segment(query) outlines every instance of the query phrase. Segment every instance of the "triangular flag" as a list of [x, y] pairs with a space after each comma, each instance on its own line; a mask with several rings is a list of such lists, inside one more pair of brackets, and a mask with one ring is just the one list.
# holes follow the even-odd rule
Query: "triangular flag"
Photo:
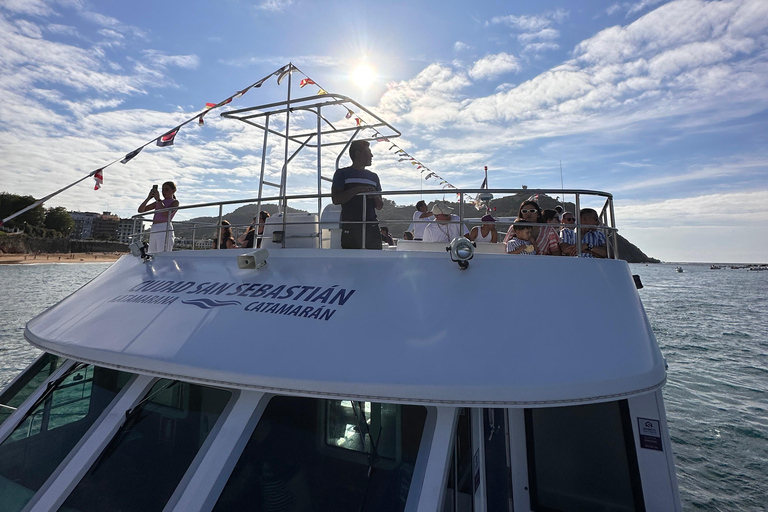
[[316, 83], [310, 78], [305, 78], [300, 81], [300, 88], [302, 88], [306, 86], [306, 85], [310, 85], [312, 84], [316, 85]]
[[358, 126], [360, 126], [362, 121], [359, 117], [356, 117], [355, 119], [357, 127]]
[[180, 125], [172, 130], [163, 135], [159, 137], [156, 141], [157, 146], [164, 147], [173, 145], [175, 137], [180, 129]]
[[206, 109], [211, 109], [217, 106], [217, 104], [215, 103], [209, 103], [207, 102], [205, 106], [206, 106]]
[[324, 95], [328, 94], [327, 91], [321, 88], [317, 93], [317, 95]]
[[346, 119], [350, 119], [354, 113], [354, 112], [348, 109], [347, 112], [347, 114], [345, 116]]
[[127, 163], [135, 157], [142, 151], [143, 147], [143, 146], [127, 154], [126, 155], [121, 161], [122, 165]]
[[203, 126], [205, 123], [203, 118], [204, 118], [205, 113], [198, 115], [198, 122], [199, 126]]
[[103, 184], [103, 168], [100, 168], [94, 172], [93, 177], [95, 181], [94, 190], [99, 190]]
[[286, 76], [292, 72], [294, 68], [290, 63], [279, 70], [278, 69], [279, 75], [277, 80], [277, 84], [280, 85], [281, 82], [284, 78]]

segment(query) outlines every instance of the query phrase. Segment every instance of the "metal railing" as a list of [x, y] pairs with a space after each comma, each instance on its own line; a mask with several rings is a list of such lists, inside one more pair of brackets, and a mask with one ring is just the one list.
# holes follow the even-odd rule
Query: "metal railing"
[[[467, 202], [467, 196], [473, 197], [480, 193], [493, 194], [497, 197], [519, 196], [514, 202], [519, 202], [519, 197], [552, 194], [562, 198], [558, 203], [569, 213], [574, 214], [576, 221], [573, 226], [577, 241], [582, 241], [584, 229], [598, 229], [606, 235], [608, 258], [618, 258], [618, 242], [613, 201], [612, 195], [604, 192], [578, 189], [452, 189], [448, 192], [444, 190], [410, 190], [371, 192], [360, 194], [363, 198], [360, 218], [364, 220], [369, 196], [378, 195], [394, 200], [408, 197], [412, 198], [408, 203], [413, 204], [424, 197], [446, 202], [445, 198], [459, 196], [452, 203], [456, 205], [454, 213], [459, 219], [445, 222], [451, 224], [480, 223], [485, 207], [474, 217]], [[174, 231], [192, 225], [192, 249], [196, 247], [199, 240], [211, 238], [200, 235], [200, 231], [210, 232], [213, 228], [218, 237], [225, 216], [224, 207], [257, 203], [261, 205], [265, 203], [276, 204], [284, 214], [289, 202], [310, 203], [317, 201], [318, 207], [317, 216], [317, 220], [289, 221], [289, 215], [283, 215], [280, 221], [270, 223], [276, 231], [283, 232], [279, 247], [286, 247], [286, 240], [293, 238], [322, 237], [322, 229], [338, 229], [342, 220], [323, 221], [321, 217], [323, 200], [330, 204], [331, 194], [305, 194], [299, 195], [252, 198], [206, 203], [156, 210], [133, 216], [135, 227], [143, 224], [149, 215], [166, 211], [185, 212], [215, 207], [218, 211], [215, 222], [187, 221], [174, 221]], [[599, 216], [599, 227], [583, 224], [578, 215], [586, 201]], [[342, 221], [346, 225], [363, 225], [393, 223], [412, 223], [410, 218], [387, 218], [383, 216], [374, 221]], [[290, 227], [310, 224], [315, 227], [311, 234], [292, 235]], [[496, 226], [511, 226], [517, 213], [512, 211], [509, 215], [503, 215], [497, 220]], [[535, 227], [565, 227], [546, 223], [529, 223]], [[251, 224], [232, 224], [233, 236], [240, 229]], [[146, 232], [134, 228], [133, 237], [142, 236]], [[171, 221], [167, 220], [165, 230], [156, 232], [165, 233], [171, 229]], [[362, 228], [363, 248], [366, 242], [367, 230]], [[254, 247], [257, 239], [273, 238], [256, 234], [254, 241]], [[572, 205], [573, 211], [566, 205]], [[323, 243], [317, 243], [319, 249]]]

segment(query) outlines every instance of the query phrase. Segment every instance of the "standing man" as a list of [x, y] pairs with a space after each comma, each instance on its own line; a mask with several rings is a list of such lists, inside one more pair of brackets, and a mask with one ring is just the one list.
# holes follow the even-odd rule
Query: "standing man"
[[432, 220], [433, 215], [432, 211], [428, 211], [427, 204], [422, 199], [416, 203], [416, 211], [413, 215], [413, 221], [407, 230], [412, 232], [414, 236], [414, 240], [422, 240], [424, 231], [428, 223]]
[[363, 212], [364, 199], [361, 193], [382, 191], [378, 175], [372, 171], [365, 169], [372, 164], [372, 155], [369, 142], [365, 141], [353, 141], [349, 148], [349, 155], [352, 161], [352, 166], [336, 170], [332, 185], [332, 203], [342, 206], [341, 215], [342, 227], [341, 246], [346, 249], [358, 249], [363, 248], [363, 224], [345, 224], [345, 222], [360, 222], [364, 220], [368, 222], [365, 226], [365, 248], [382, 250], [381, 236], [377, 221], [376, 210], [381, 210], [384, 205], [380, 194], [365, 196], [365, 212]]

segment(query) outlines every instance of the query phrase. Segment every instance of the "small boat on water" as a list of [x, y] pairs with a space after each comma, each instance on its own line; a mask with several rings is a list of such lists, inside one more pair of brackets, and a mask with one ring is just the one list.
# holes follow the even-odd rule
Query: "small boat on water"
[[[329, 178], [318, 161], [316, 193], [286, 194], [291, 160], [305, 146], [310, 154], [333, 150], [338, 165], [352, 139], [397, 138], [398, 131], [347, 96], [326, 94], [226, 112], [223, 117], [239, 120], [264, 132], [264, 156], [273, 136], [287, 145], [278, 194], [216, 204], [220, 226], [224, 205], [269, 203], [280, 207], [266, 222], [260, 249], [146, 252], [140, 243], [100, 276], [26, 324], [25, 339], [45, 352], [0, 393], [0, 510], [7, 511], [376, 511], [462, 512], [607, 510], [668, 512], [682, 510], [661, 388], [666, 380], [666, 366], [627, 263], [618, 256], [611, 194], [582, 190], [552, 191], [574, 196], [576, 205], [596, 205], [609, 241], [607, 258], [508, 255], [503, 244], [471, 243], [461, 236], [448, 243], [403, 240], [384, 251], [340, 249], [339, 207], [329, 203]], [[481, 193], [499, 196], [533, 193], [516, 189], [457, 190], [460, 222], [476, 223], [463, 197]], [[316, 130], [268, 128], [288, 112], [300, 112]], [[385, 191], [384, 198], [412, 201], [446, 191]], [[365, 116], [376, 129], [343, 125], [344, 108]], [[575, 298], [554, 312], [534, 305], [547, 297]], [[296, 212], [309, 203], [315, 211]]]
[[718, 270], [723, 268], [722, 266], [713, 264], [710, 267], [711, 270]]
[[680, 273], [684, 272], [684, 270], [681, 266], [677, 266], [675, 269], [676, 272]]

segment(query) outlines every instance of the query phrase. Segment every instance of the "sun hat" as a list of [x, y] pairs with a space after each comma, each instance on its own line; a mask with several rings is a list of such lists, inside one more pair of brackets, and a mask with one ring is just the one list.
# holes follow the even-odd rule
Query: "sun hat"
[[450, 215], [453, 209], [445, 203], [440, 202], [436, 202], [432, 207], [431, 212], [436, 215]]
[[481, 218], [481, 221], [484, 223], [488, 223], [495, 222], [498, 220], [488, 213]]

